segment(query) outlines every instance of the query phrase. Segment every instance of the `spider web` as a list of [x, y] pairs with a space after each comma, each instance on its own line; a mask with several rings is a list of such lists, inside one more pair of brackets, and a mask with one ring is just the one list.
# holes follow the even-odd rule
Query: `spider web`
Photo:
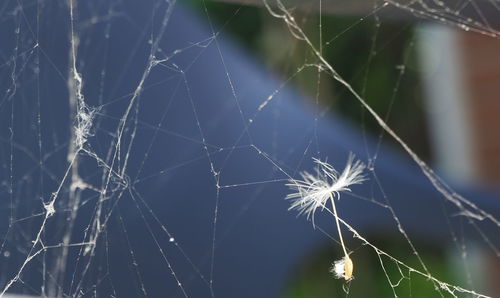
[[[23, 2], [7, 1], [1, 4], [0, 97], [1, 225], [1, 294], [22, 293], [40, 297], [274, 297], [283, 293], [283, 285], [301, 258], [317, 244], [326, 241], [334, 251], [342, 252], [334, 219], [341, 223], [355, 266], [355, 276], [381, 274], [393, 296], [412, 296], [411, 284], [421, 277], [436, 297], [492, 297], [473, 283], [471, 242], [487, 249], [498, 261], [498, 207], [452, 186], [437, 174], [388, 123], [393, 104], [401, 100], [398, 90], [411, 62], [407, 57], [387, 67], [398, 71], [391, 93], [391, 104], [380, 112], [370, 104], [367, 82], [359, 89], [350, 83], [323, 52], [346, 34], [373, 19], [374, 32], [364, 74], [365, 81], [376, 56], [378, 30], [386, 13], [436, 22], [496, 39], [499, 33], [494, 24], [499, 5], [496, 1], [462, 1], [453, 4], [437, 1], [394, 1], [374, 2], [369, 14], [352, 22], [335, 36], [324, 36], [321, 12], [326, 1], [318, 1], [309, 7], [277, 1], [263, 1], [261, 9], [272, 21], [286, 27], [288, 37], [306, 50], [303, 61], [286, 76], [272, 74], [231, 41], [226, 33], [232, 25], [240, 21], [240, 7], [218, 24], [203, 1], [195, 14], [178, 1], [100, 1], [55, 3], [40, 0]], [[339, 217], [325, 208], [313, 224], [288, 210], [286, 182], [297, 179], [300, 171], [312, 169], [312, 158], [326, 159], [339, 170], [352, 151], [366, 163], [368, 181], [338, 202]], [[332, 116], [321, 92], [325, 77], [334, 82], [340, 92], [360, 105], [365, 121], [374, 120], [378, 128], [376, 137]], [[455, 250], [463, 263], [458, 281], [442, 279], [422, 253], [413, 239], [423, 236]], [[407, 259], [371, 240], [370, 231], [389, 228], [404, 244]], [[293, 80], [302, 77], [313, 78], [316, 88], [310, 102], [303, 101], [303, 94], [294, 89]], [[357, 267], [356, 256], [363, 251], [373, 252], [378, 274]], [[355, 292], [357, 279], [346, 283], [332, 278], [349, 295]], [[311, 35], [305, 29], [307, 20], [316, 18], [320, 18]], [[415, 188], [411, 193], [393, 186], [401, 183]], [[389, 142], [399, 145], [400, 151], [390, 147]]]

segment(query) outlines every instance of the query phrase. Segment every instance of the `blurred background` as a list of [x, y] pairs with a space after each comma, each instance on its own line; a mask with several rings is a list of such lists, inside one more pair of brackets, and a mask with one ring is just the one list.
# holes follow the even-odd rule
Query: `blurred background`
[[[317, 48], [342, 76], [425, 162], [433, 165], [441, 175], [453, 183], [498, 192], [500, 179], [500, 144], [496, 127], [500, 127], [500, 103], [498, 99], [498, 82], [500, 78], [499, 39], [489, 36], [488, 30], [494, 31], [496, 23], [482, 16], [488, 31], [472, 32], [458, 22], [421, 18], [398, 11], [385, 11], [369, 1], [356, 1], [351, 3], [324, 1], [304, 1], [290, 5], [293, 15]], [[291, 34], [283, 21], [270, 15], [259, 1], [232, 1], [201, 3], [190, 0], [190, 5], [208, 14], [219, 25], [277, 76], [291, 80], [293, 85], [309, 99], [326, 111], [342, 116], [365, 133], [377, 136], [383, 142], [404, 153], [394, 140], [386, 135], [379, 125], [337, 80], [327, 75], [319, 75], [316, 69], [305, 70], [296, 75], [296, 70], [308, 63], [315, 63], [315, 57], [309, 46]], [[324, 274], [328, 269], [328, 261], [334, 258], [330, 249], [326, 247], [310, 254], [291, 282], [286, 297], [330, 297], [343, 291], [354, 297], [365, 297], [368, 292], [374, 297], [390, 297], [393, 293], [384, 283], [386, 277], [372, 273], [369, 278], [355, 281], [362, 284], [361, 291], [354, 289], [345, 290], [345, 285], [332, 283], [330, 278]], [[500, 294], [495, 281], [500, 280], [500, 265], [497, 248], [492, 255], [473, 245], [474, 257], [471, 276], [490, 276], [475, 280], [495, 296]], [[419, 238], [423, 247], [420, 251], [444, 279], [461, 280], [456, 273], [459, 256], [444, 243], [427, 243]], [[393, 237], [382, 232], [372, 235], [382, 247], [404, 255], [407, 249]], [[433, 297], [436, 293], [416, 279], [410, 291], [415, 297]], [[465, 4], [452, 4], [463, 16], [480, 14], [487, 5], [481, 1], [473, 13]], [[376, 267], [373, 256], [363, 255], [362, 271]]]
[[[493, 297], [500, 296], [500, 237], [498, 221], [500, 214], [500, 139], [496, 130], [500, 129], [498, 3], [489, 1], [440, 2], [434, 1], [303, 1], [269, 2], [269, 6], [254, 0], [208, 1], [67, 1], [58, 3], [36, 0], [27, 2], [7, 1], [0, 5], [0, 151], [1, 245], [0, 284], [5, 294], [41, 297], [448, 297], [475, 297], [470, 292], [460, 293], [462, 288]], [[342, 170], [351, 151], [367, 165], [368, 182], [355, 187], [338, 202], [339, 215], [369, 242], [364, 241], [342, 226], [355, 268], [353, 281], [335, 280], [329, 270], [342, 253], [333, 216], [319, 211], [316, 226], [289, 208], [287, 180], [300, 178], [300, 171], [313, 171], [312, 157], [328, 160], [337, 170]], [[351, 91], [324, 67], [325, 60], [410, 148], [443, 179], [436, 182], [428, 178], [397, 141], [386, 133]], [[92, 121], [82, 148], [75, 146], [76, 132], [86, 114]], [[312, 44], [307, 44], [295, 28], [272, 13], [291, 16]], [[444, 186], [451, 196], [446, 199], [433, 183]], [[428, 277], [454, 285], [448, 290]], [[81, 75], [81, 91], [75, 71]], [[55, 214], [46, 207], [53, 203]], [[370, 244], [389, 254], [374, 250]]]

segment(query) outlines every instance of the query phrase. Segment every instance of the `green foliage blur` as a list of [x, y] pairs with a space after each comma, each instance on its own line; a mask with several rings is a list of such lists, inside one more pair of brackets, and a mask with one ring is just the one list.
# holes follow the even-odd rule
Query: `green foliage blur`
[[[380, 20], [374, 15], [361, 19], [362, 16], [342, 16], [324, 15], [320, 17], [315, 11], [293, 10], [294, 17], [325, 58], [334, 68], [389, 124], [424, 160], [432, 161], [428, 140], [419, 75], [419, 69], [415, 56], [413, 25], [404, 22]], [[296, 74], [297, 69], [307, 64], [318, 64], [317, 59], [305, 43], [294, 38], [283, 21], [272, 17], [264, 7], [238, 5], [212, 1], [184, 0], [190, 5], [200, 12], [201, 18], [207, 18], [207, 13], [217, 32], [231, 35], [242, 48], [258, 58], [262, 64], [284, 80], [291, 78], [291, 84], [307, 95], [314, 104], [318, 104], [323, 111], [328, 110], [340, 114], [372, 135], [384, 137], [382, 129], [349, 92], [324, 71], [318, 76], [317, 68], [309, 67]], [[384, 138], [384, 143], [393, 143], [392, 139]], [[320, 41], [320, 21], [322, 29]]]
[[[372, 249], [361, 246], [350, 255], [354, 263], [354, 279], [347, 282], [343, 280], [333, 278], [333, 274], [327, 274], [331, 266], [332, 260], [339, 259], [342, 255], [341, 251], [333, 251], [331, 247], [313, 253], [303, 264], [289, 282], [290, 286], [282, 297], [289, 298], [305, 298], [312, 297], [319, 298], [342, 297], [362, 298], [367, 297], [440, 297], [439, 293], [434, 288], [434, 284], [425, 277], [415, 273], [411, 273], [405, 268], [397, 265], [386, 257], [377, 255]], [[451, 281], [454, 277], [449, 268], [449, 261], [444, 251], [440, 250], [428, 243], [418, 242], [420, 255], [431, 268], [434, 276], [444, 280]], [[377, 243], [377, 247], [395, 254], [398, 259], [414, 268], [422, 268], [417, 259], [412, 253], [407, 243], [385, 236], [380, 238], [370, 237]]]

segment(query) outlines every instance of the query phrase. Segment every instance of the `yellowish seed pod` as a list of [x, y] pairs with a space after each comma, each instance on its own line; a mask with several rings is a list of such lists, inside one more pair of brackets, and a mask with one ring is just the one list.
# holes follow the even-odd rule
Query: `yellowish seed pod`
[[353, 264], [352, 260], [348, 257], [346, 255], [344, 262], [344, 276], [345, 280], [348, 280], [352, 278], [353, 270]]

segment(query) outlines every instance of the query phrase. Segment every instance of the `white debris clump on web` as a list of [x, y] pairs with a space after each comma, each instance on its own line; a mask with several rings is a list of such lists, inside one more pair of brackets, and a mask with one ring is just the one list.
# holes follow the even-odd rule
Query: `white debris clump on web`
[[308, 219], [311, 218], [314, 226], [314, 215], [317, 208], [325, 209], [327, 201], [331, 200], [332, 212], [335, 218], [337, 229], [344, 256], [341, 260], [335, 262], [330, 270], [337, 278], [352, 279], [353, 269], [353, 263], [349, 256], [346, 246], [343, 239], [336, 207], [335, 202], [335, 197], [339, 200], [341, 191], [351, 191], [350, 186], [355, 184], [359, 184], [366, 180], [363, 174], [365, 166], [361, 161], [354, 161], [354, 155], [350, 154], [345, 167], [340, 175], [329, 163], [316, 159], [312, 160], [317, 164], [314, 175], [307, 172], [301, 172], [302, 180], [298, 180], [290, 179], [288, 185], [294, 192], [284, 198], [293, 200], [289, 210], [293, 209], [297, 209], [300, 214], [306, 214]]
[[354, 155], [351, 154], [343, 171], [340, 175], [328, 162], [313, 158], [313, 160], [317, 165], [314, 170], [314, 174], [305, 171], [300, 173], [302, 180], [289, 179], [288, 186], [295, 192], [288, 194], [285, 199], [292, 200], [289, 210], [296, 209], [301, 214], [306, 214], [307, 218], [312, 218], [314, 224], [314, 215], [317, 209], [324, 209], [328, 200], [331, 199], [333, 205], [333, 198], [340, 199], [340, 192], [345, 191], [351, 191], [350, 186], [355, 184], [359, 184], [366, 180], [362, 173], [366, 166], [360, 161], [354, 161]]

